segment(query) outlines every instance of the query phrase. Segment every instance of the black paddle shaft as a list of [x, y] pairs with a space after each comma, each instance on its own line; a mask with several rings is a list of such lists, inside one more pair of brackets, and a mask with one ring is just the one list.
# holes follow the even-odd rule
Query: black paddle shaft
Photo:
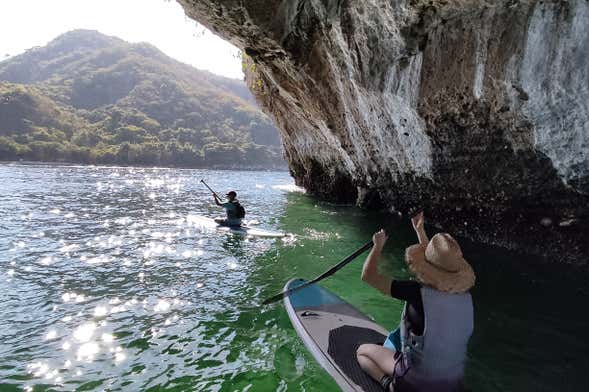
[[361, 247], [348, 256], [343, 260], [331, 268], [315, 278], [314, 279], [303, 284], [275, 295], [263, 301], [262, 304], [266, 305], [277, 301], [305, 287], [309, 286], [322, 280], [330, 276], [349, 263], [359, 256], [361, 254], [373, 246], [373, 242], [374, 241], [370, 240]]
[[209, 187], [203, 179], [201, 179], [201, 181], [213, 194], [217, 196], [217, 198], [222, 199], [219, 196], [214, 190]]

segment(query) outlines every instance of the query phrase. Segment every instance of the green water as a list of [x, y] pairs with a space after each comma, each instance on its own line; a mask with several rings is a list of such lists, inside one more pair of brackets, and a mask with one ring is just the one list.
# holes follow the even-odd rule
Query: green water
[[[410, 277], [403, 260], [404, 248], [416, 241], [407, 223], [394, 224], [381, 214], [319, 202], [297, 190], [285, 172], [232, 172], [193, 170], [2, 165], [0, 169], [0, 292], [0, 391], [24, 390], [227, 391], [338, 391], [337, 387], [309, 355], [291, 326], [282, 305], [260, 306], [262, 300], [280, 290], [291, 277], [310, 278], [325, 270], [368, 240], [374, 231], [385, 226], [391, 235], [382, 260], [386, 271], [399, 278]], [[589, 342], [583, 335], [589, 324], [585, 310], [588, 298], [585, 275], [553, 267], [532, 267], [526, 258], [462, 241], [465, 255], [477, 272], [477, 285], [473, 292], [475, 308], [475, 332], [468, 350], [467, 385], [475, 391], [585, 391], [583, 373], [588, 367]], [[258, 227], [292, 233], [285, 239], [250, 238], [193, 227], [186, 219], [191, 214], [213, 216], [220, 213], [199, 181], [203, 177], [218, 191], [236, 190], [251, 219], [259, 221]], [[398, 323], [402, 304], [376, 292], [360, 281], [361, 259], [326, 280], [324, 285], [389, 328]]]

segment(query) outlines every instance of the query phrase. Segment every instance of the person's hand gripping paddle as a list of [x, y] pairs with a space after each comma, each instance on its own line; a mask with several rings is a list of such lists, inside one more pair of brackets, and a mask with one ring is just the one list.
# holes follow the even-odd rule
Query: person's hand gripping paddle
[[210, 189], [209, 185], [202, 179], [199, 181], [204, 184], [213, 194], [214, 195], [220, 200], [222, 200], [218, 194], [211, 188]]

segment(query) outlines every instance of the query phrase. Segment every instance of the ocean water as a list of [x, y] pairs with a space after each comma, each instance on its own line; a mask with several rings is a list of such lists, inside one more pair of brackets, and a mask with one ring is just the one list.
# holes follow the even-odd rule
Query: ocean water
[[[228, 171], [31, 165], [0, 165], [0, 391], [338, 391], [338, 387], [311, 357], [295, 333], [281, 304], [262, 306], [261, 301], [281, 290], [285, 282], [294, 277], [313, 278], [366, 242], [374, 231], [384, 226], [390, 234], [382, 262], [384, 270], [398, 278], [411, 277], [403, 261], [404, 248], [416, 241], [408, 222], [393, 222], [381, 213], [319, 202], [298, 189], [286, 172]], [[473, 291], [475, 310], [475, 333], [470, 343], [466, 382], [472, 391], [586, 391], [584, 373], [589, 367], [589, 351], [586, 276], [578, 271], [536, 265], [529, 258], [462, 241], [464, 253], [477, 272], [477, 285]], [[326, 286], [391, 330], [398, 322], [403, 303], [383, 296], [359, 281], [362, 257], [324, 282]], [[219, 193], [234, 189], [248, 212], [246, 217], [260, 228], [290, 233], [284, 238], [256, 238], [192, 225], [190, 215], [219, 216], [222, 211], [214, 205], [209, 191], [199, 181], [203, 178]]]

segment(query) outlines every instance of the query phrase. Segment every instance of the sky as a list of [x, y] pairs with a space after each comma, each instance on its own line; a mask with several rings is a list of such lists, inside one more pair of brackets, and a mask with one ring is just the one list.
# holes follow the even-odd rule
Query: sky
[[129, 42], [149, 42], [171, 57], [200, 69], [231, 78], [242, 78], [241, 61], [238, 57], [238, 49], [210, 32], [196, 22], [186, 17], [182, 8], [176, 1], [156, 0], [0, 0], [0, 61], [10, 56], [17, 55], [34, 46], [42, 46], [63, 33], [76, 29], [86, 29], [97, 30], [103, 34], [115, 36]]

